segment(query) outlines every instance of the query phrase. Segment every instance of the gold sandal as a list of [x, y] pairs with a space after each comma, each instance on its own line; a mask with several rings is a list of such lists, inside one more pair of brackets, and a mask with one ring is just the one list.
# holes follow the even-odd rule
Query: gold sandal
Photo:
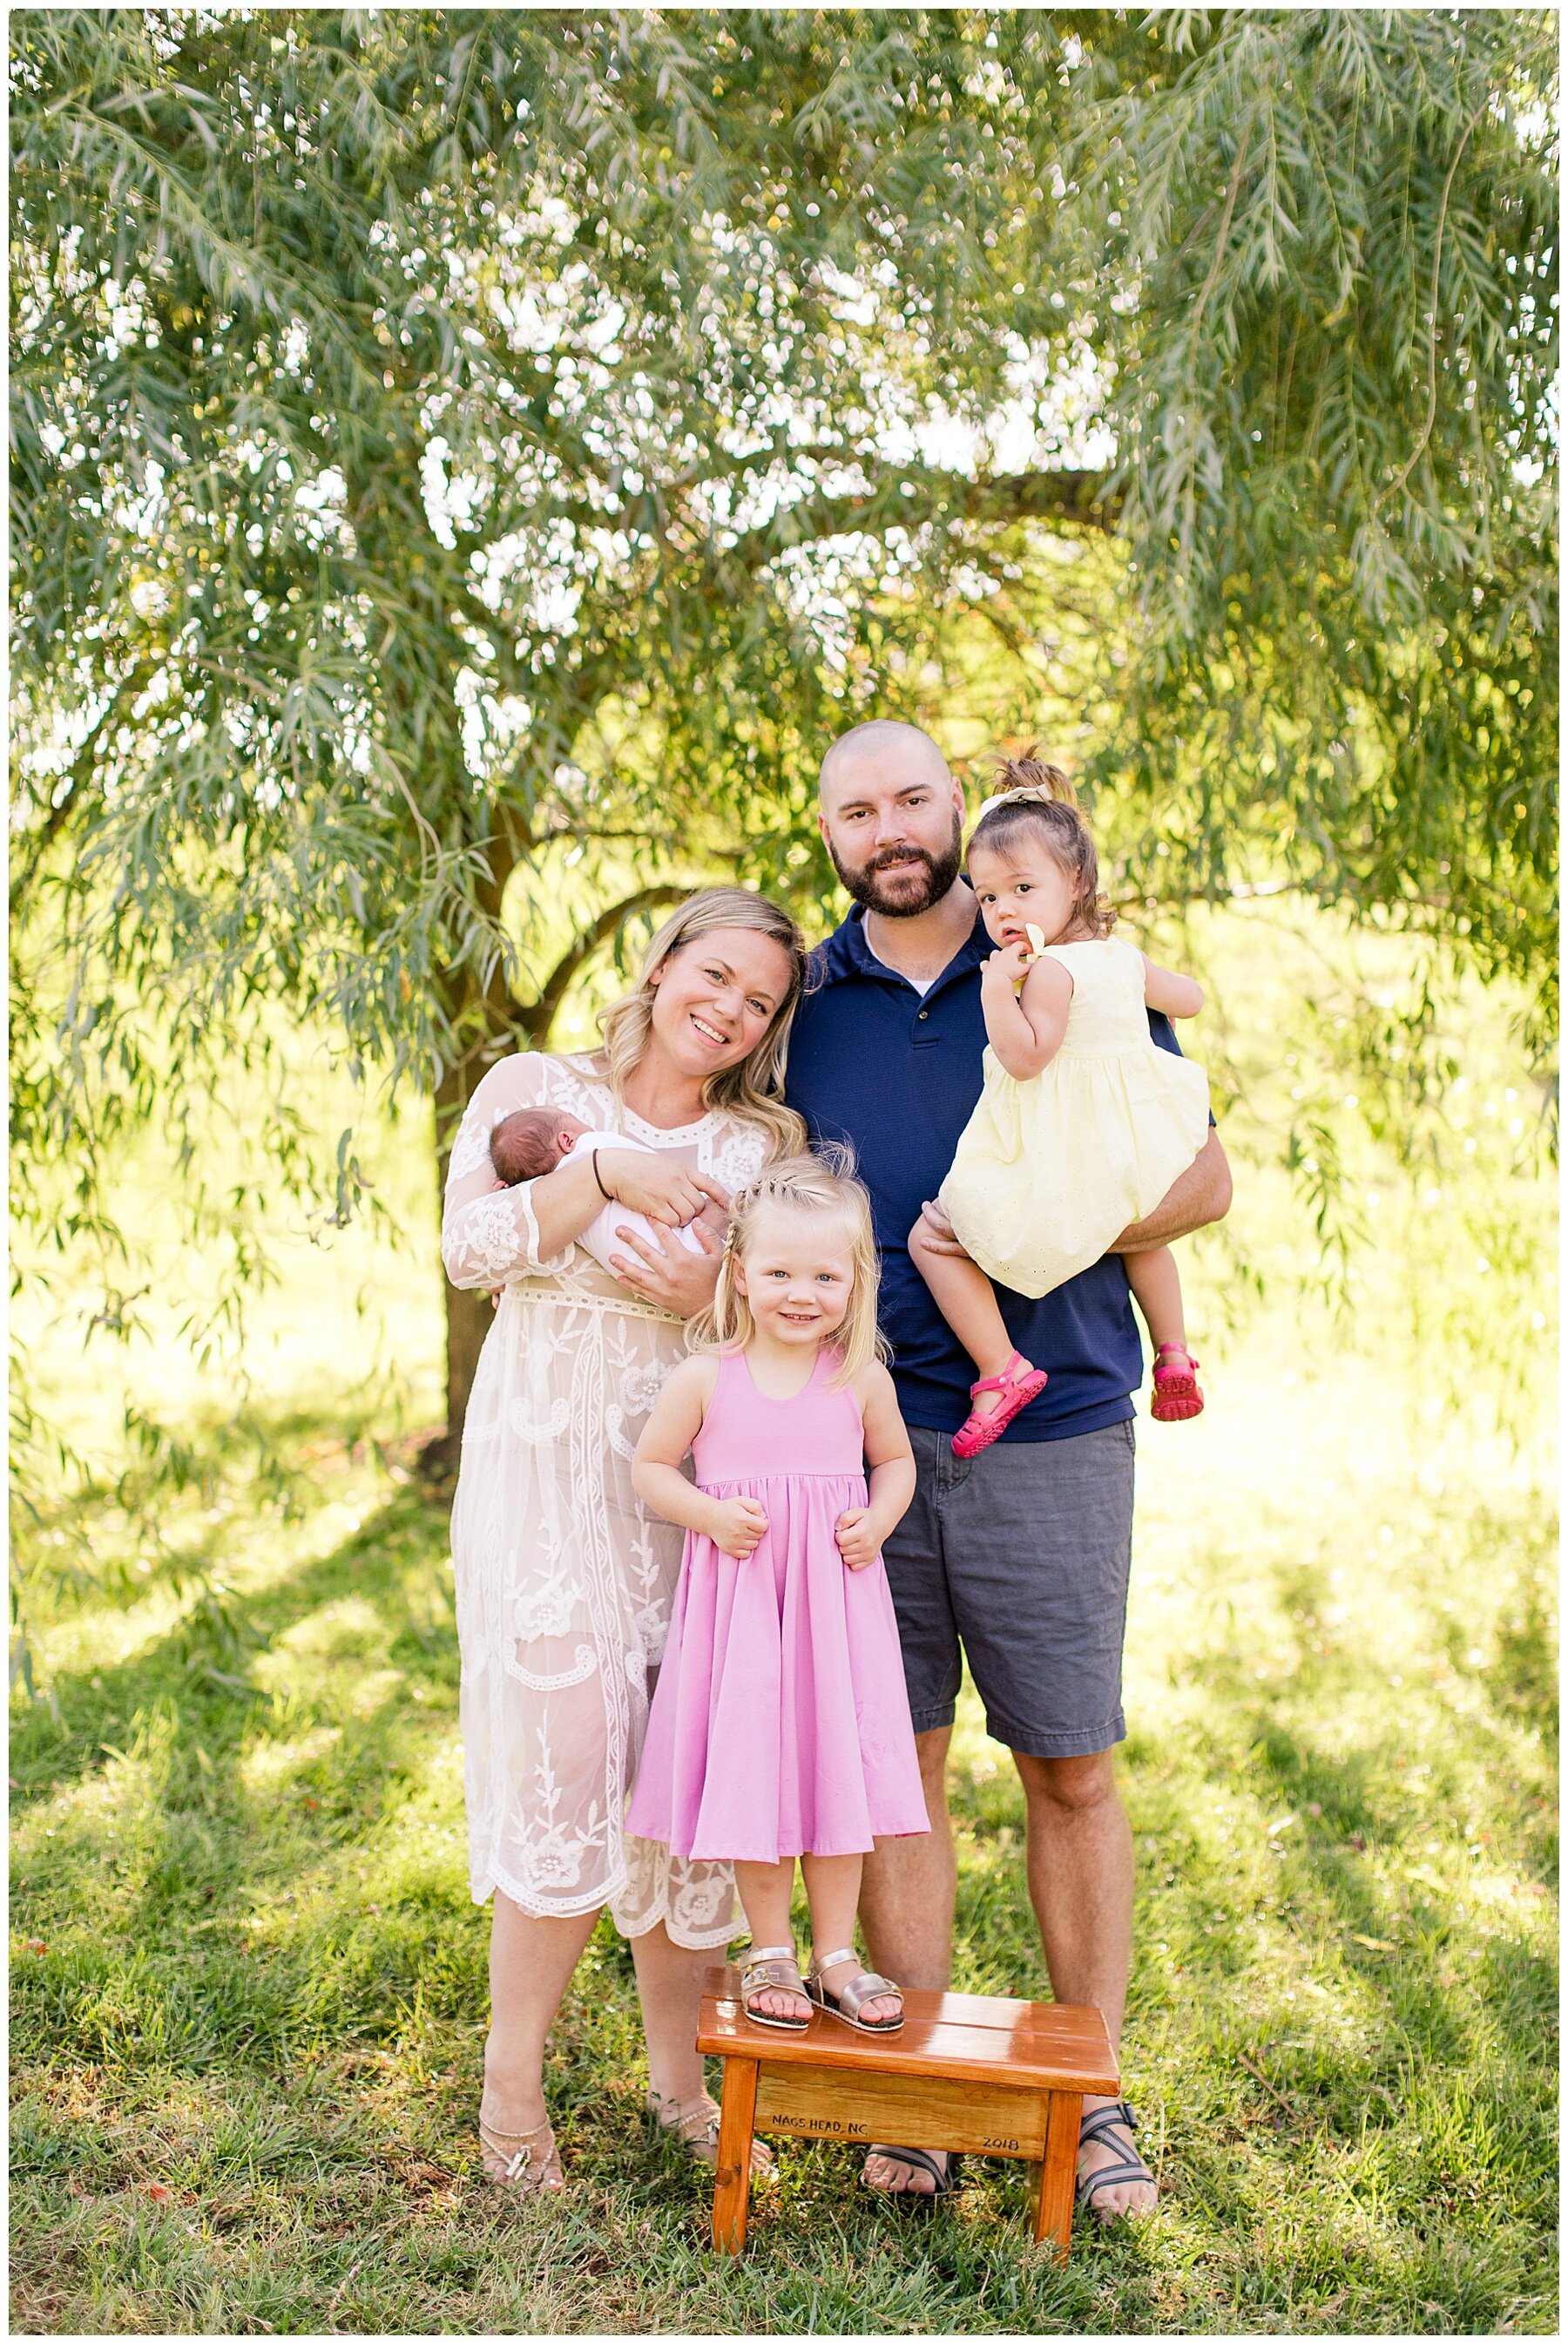
[[[811, 2022], [810, 1998], [798, 1965], [796, 1950], [792, 1944], [769, 1947], [753, 1947], [742, 1970], [741, 1984], [742, 2004], [746, 2017], [755, 2023], [788, 2031], [804, 2031]], [[797, 1994], [807, 2006], [803, 2016], [781, 2016], [755, 2009], [750, 1997], [770, 1990]]]
[[[884, 2035], [898, 2032], [904, 2025], [901, 1991], [896, 1983], [874, 1972], [859, 1969], [837, 1994], [826, 1987], [821, 1973], [846, 1961], [859, 1961], [854, 1948], [849, 1946], [822, 1955], [815, 1954], [805, 1985], [808, 1995], [820, 2009], [864, 2035]], [[859, 2016], [865, 2005], [878, 1998], [898, 1998], [901, 2006], [895, 2017], [873, 2021]]]
[[[487, 2165], [483, 2167], [486, 2177], [499, 2186], [509, 2187], [520, 2198], [542, 2194], [554, 2195], [563, 2185], [558, 2178], [553, 2186], [546, 2179], [552, 2161], [558, 2156], [555, 2137], [548, 2117], [536, 2127], [520, 2133], [507, 2133], [490, 2124], [481, 2114], [477, 2121], [481, 2147], [502, 2160], [505, 2170], [497, 2174]], [[548, 2146], [540, 2154], [531, 2145], [541, 2132], [548, 2135]], [[509, 2151], [503, 2144], [508, 2142], [524, 2144]]]

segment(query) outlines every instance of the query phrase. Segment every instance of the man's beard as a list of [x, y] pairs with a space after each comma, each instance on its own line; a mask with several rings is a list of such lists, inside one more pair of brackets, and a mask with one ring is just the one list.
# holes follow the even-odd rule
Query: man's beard
[[[950, 846], [938, 858], [912, 844], [878, 854], [859, 873], [846, 867], [829, 840], [828, 849], [841, 884], [853, 900], [888, 919], [918, 916], [947, 896], [961, 869], [961, 819], [955, 813]], [[890, 869], [897, 869], [903, 884], [893, 889], [878, 883]]]

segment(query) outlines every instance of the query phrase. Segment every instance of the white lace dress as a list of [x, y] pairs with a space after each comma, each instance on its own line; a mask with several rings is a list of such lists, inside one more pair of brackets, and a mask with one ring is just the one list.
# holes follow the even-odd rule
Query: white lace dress
[[461, 1709], [472, 1897], [483, 1903], [498, 1886], [528, 1914], [570, 1915], [608, 1904], [622, 1934], [637, 1935], [663, 1921], [672, 1940], [691, 1949], [722, 1946], [739, 1929], [730, 1865], [674, 1859], [664, 1845], [628, 1836], [623, 1817], [648, 1720], [650, 1673], [661, 1658], [683, 1542], [680, 1530], [644, 1512], [629, 1481], [635, 1443], [664, 1378], [684, 1351], [681, 1320], [631, 1296], [578, 1245], [542, 1259], [528, 1182], [497, 1193], [487, 1147], [493, 1126], [518, 1108], [547, 1104], [698, 1167], [731, 1189], [759, 1170], [769, 1150], [765, 1134], [720, 1113], [666, 1132], [616, 1106], [588, 1057], [521, 1054], [493, 1067], [474, 1093], [451, 1156], [442, 1228], [446, 1271], [458, 1288], [504, 1288], [468, 1402], [451, 1532], [462, 1664]]

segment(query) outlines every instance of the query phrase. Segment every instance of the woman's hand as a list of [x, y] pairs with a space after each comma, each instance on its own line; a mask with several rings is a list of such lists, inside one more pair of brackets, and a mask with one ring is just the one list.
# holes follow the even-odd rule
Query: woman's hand
[[628, 1252], [610, 1255], [610, 1266], [618, 1281], [638, 1298], [688, 1319], [711, 1303], [723, 1248], [699, 1220], [689, 1225], [701, 1251], [696, 1254], [672, 1238], [658, 1249], [626, 1226], [616, 1228], [615, 1236]]
[[750, 1559], [769, 1522], [762, 1504], [749, 1497], [714, 1501], [708, 1534], [722, 1551], [735, 1560]]
[[686, 1166], [643, 1153], [615, 1148], [613, 1143], [594, 1151], [602, 1184], [616, 1203], [671, 1228], [689, 1224], [709, 1200], [728, 1209], [729, 1193], [707, 1176]]
[[867, 1507], [848, 1510], [839, 1517], [835, 1525], [835, 1534], [840, 1554], [847, 1567], [852, 1571], [863, 1570], [875, 1561], [881, 1544], [872, 1510]]

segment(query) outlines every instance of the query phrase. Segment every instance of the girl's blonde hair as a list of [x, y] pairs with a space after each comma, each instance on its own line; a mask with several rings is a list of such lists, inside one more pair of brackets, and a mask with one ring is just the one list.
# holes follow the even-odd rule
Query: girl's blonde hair
[[636, 985], [598, 1015], [611, 1088], [618, 1107], [625, 1080], [646, 1049], [651, 1026], [656, 974], [672, 955], [715, 929], [738, 928], [769, 936], [785, 950], [791, 966], [787, 994], [759, 1044], [745, 1059], [709, 1076], [702, 1088], [705, 1109], [724, 1111], [768, 1133], [773, 1157], [798, 1153], [806, 1146], [806, 1125], [782, 1100], [789, 1030], [803, 987], [807, 965], [806, 945], [790, 914], [767, 898], [740, 887], [714, 887], [693, 895], [664, 922], [649, 942]]
[[839, 1389], [872, 1359], [885, 1359], [889, 1351], [877, 1326], [879, 1264], [869, 1193], [852, 1173], [853, 1157], [847, 1149], [829, 1148], [818, 1155], [801, 1153], [770, 1165], [731, 1198], [730, 1218], [712, 1305], [691, 1321], [687, 1332], [688, 1348], [695, 1351], [729, 1351], [744, 1349], [755, 1331], [754, 1315], [735, 1278], [736, 1264], [744, 1262], [759, 1213], [771, 1206], [835, 1217], [847, 1224], [853, 1268], [850, 1298], [844, 1318], [829, 1340], [842, 1359], [829, 1383]]
[[1116, 914], [1101, 885], [1097, 852], [1091, 831], [1078, 806], [1074, 787], [1062, 770], [1040, 759], [1032, 748], [1020, 758], [999, 760], [994, 793], [985, 801], [969, 842], [969, 854], [978, 846], [998, 851], [1020, 832], [1031, 832], [1075, 885], [1071, 921], [1099, 940], [1111, 935]]

